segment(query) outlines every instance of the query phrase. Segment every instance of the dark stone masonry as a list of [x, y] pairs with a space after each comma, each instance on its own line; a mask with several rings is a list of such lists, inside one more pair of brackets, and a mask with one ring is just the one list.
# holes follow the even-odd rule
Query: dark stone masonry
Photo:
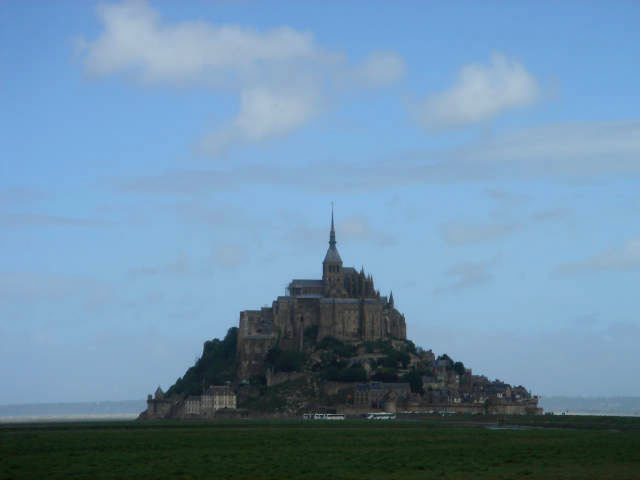
[[305, 335], [314, 335], [313, 341], [320, 341], [326, 337], [332, 337], [341, 341], [355, 343], [380, 340], [406, 339], [406, 326], [404, 316], [394, 308], [393, 294], [385, 298], [375, 289], [373, 277], [351, 267], [344, 267], [337, 246], [332, 212], [329, 246], [322, 265], [322, 279], [294, 279], [289, 283], [286, 296], [280, 296], [268, 307], [257, 310], [245, 310], [240, 313], [238, 340], [238, 379], [246, 379], [261, 372], [265, 356], [271, 347], [277, 344], [284, 349], [303, 351]]

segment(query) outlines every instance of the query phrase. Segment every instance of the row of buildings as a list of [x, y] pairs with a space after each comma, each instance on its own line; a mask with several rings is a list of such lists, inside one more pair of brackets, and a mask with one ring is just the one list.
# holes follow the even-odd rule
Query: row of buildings
[[147, 410], [140, 415], [142, 419], [188, 418], [212, 418], [221, 412], [237, 409], [237, 399], [236, 394], [232, 388], [228, 385], [222, 386], [211, 386], [204, 391], [201, 395], [192, 395], [185, 398], [168, 398], [159, 386], [153, 397], [148, 394], [147, 401]]

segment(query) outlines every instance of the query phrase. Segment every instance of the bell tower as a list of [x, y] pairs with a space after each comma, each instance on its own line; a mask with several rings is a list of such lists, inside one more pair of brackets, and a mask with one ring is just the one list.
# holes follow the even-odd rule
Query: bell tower
[[330, 237], [329, 242], [329, 246], [323, 262], [323, 272], [324, 290], [325, 296], [332, 297], [343, 297], [347, 295], [344, 285], [344, 280], [343, 263], [336, 247], [333, 208], [332, 204]]

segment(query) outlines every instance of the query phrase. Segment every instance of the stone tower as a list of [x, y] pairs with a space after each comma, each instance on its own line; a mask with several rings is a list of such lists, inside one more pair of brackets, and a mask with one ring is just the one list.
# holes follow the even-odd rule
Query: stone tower
[[344, 276], [343, 263], [336, 247], [335, 231], [334, 224], [333, 208], [332, 206], [331, 219], [331, 228], [330, 233], [329, 246], [323, 262], [323, 275], [322, 279], [324, 283], [324, 295], [327, 297], [346, 297], [346, 291], [344, 285]]

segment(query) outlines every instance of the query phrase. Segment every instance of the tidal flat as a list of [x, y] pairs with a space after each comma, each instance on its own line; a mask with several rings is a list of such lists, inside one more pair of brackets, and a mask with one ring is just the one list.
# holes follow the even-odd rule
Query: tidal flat
[[381, 422], [358, 420], [331, 423], [291, 420], [241, 420], [222, 422], [96, 422], [41, 424], [9, 424], [0, 426], [0, 479], [120, 479], [125, 478], [148, 479], [168, 478], [175, 479], [330, 479], [442, 479], [633, 479], [640, 478], [640, 419], [585, 417], [502, 418], [500, 425], [520, 425], [528, 428], [490, 429], [494, 421], [427, 418]]

